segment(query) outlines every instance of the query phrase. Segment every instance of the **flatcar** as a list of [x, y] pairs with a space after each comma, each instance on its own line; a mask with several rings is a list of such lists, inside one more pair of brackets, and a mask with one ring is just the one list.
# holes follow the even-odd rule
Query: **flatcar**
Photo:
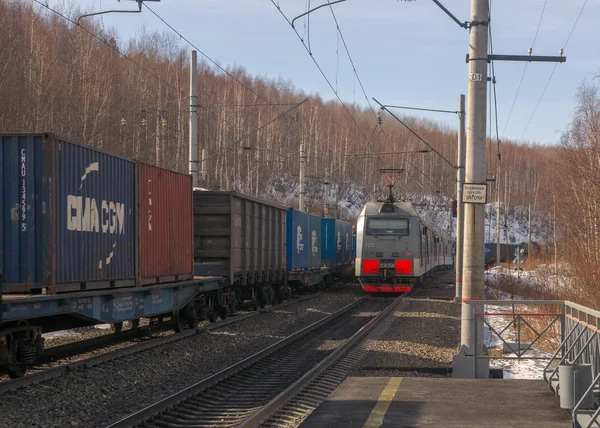
[[0, 134], [0, 349], [0, 369], [13, 377], [21, 377], [44, 351], [43, 333], [99, 324], [111, 324], [117, 333], [127, 321], [135, 329], [143, 317], [152, 322], [170, 318], [176, 330], [194, 326], [199, 320], [225, 317], [243, 301], [251, 301], [255, 308], [286, 299], [291, 289], [314, 288], [346, 274], [351, 267], [350, 223], [295, 212], [284, 206], [232, 191], [201, 191], [193, 189], [191, 177], [120, 157], [56, 137], [50, 133], [34, 134]]
[[357, 234], [355, 274], [364, 290], [373, 293], [401, 293], [411, 291], [417, 282], [430, 272], [452, 265], [452, 243], [447, 237], [427, 224], [418, 214], [410, 202], [397, 202], [392, 199], [384, 202], [370, 202], [365, 205], [357, 221]]

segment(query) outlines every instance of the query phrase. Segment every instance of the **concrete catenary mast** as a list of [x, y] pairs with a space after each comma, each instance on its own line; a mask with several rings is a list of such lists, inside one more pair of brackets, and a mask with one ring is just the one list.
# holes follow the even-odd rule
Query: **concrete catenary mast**
[[197, 84], [196, 80], [197, 76], [197, 52], [193, 50], [190, 56], [190, 105], [189, 128], [189, 174], [192, 175], [193, 186], [194, 188], [198, 187], [198, 153], [197, 130], [198, 123], [197, 118], [197, 110], [198, 106], [197, 101]]
[[459, 123], [458, 132], [458, 147], [457, 170], [457, 207], [456, 246], [456, 289], [455, 300], [459, 302], [462, 300], [462, 277], [463, 255], [464, 214], [464, 205], [462, 202], [462, 185], [465, 180], [466, 137], [465, 124], [465, 94], [460, 94], [458, 104], [458, 119]]
[[[468, 89], [465, 183], [486, 185], [486, 134], [488, 43], [489, 9], [488, 0], [471, 0], [470, 39]], [[489, 360], [483, 358], [478, 367], [477, 374], [473, 373], [473, 358], [476, 342], [479, 348], [483, 345], [483, 328], [477, 328], [477, 341], [475, 337], [475, 331], [473, 324], [473, 312], [476, 307], [463, 301], [482, 298], [484, 275], [485, 204], [467, 202], [464, 207], [464, 236], [463, 257], [461, 335], [461, 343], [459, 353], [455, 358], [453, 372], [454, 377], [487, 377], [489, 370]]]

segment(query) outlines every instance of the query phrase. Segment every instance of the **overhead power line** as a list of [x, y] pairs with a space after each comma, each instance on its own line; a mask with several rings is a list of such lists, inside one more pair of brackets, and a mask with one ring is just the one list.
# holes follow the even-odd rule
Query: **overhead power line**
[[532, 112], [522, 133], [519, 138], [519, 141], [522, 141], [523, 138], [528, 129], [529, 126], [533, 119], [546, 92], [549, 85], [556, 70], [558, 65], [558, 63], [556, 63], [553, 68], [546, 83], [540, 96], [533, 111]]
[[308, 15], [312, 12], [317, 10], [323, 7], [330, 6], [337, 3], [345, 2], [347, 0], [337, 0], [335, 1], [320, 5], [314, 8], [310, 9], [310, 0], [308, 4], [309, 10], [306, 12], [301, 14], [294, 18], [291, 22], [291, 26], [295, 29], [294, 24], [295, 21], [300, 18], [304, 16]]
[[566, 48], [567, 45], [570, 40], [573, 33], [583, 13], [584, 9], [588, 2], [588, 0], [585, 0], [573, 26], [563, 46], [563, 48]]
[[280, 114], [266, 123], [258, 127], [249, 133], [242, 137], [234, 141], [232, 144], [238, 144], [242, 141], [251, 136], [256, 134], [262, 129], [268, 126], [274, 122], [278, 120], [283, 116], [292, 111], [296, 109], [301, 105], [308, 101], [308, 99], [306, 99], [301, 102], [296, 104], [290, 108]]
[[533, 49], [534, 48], [541, 25], [545, 11], [547, 4], [547, 0], [545, 0], [544, 4], [538, 24], [534, 38], [532, 44], [531, 48]]
[[[528, 61], [525, 65], [514, 99], [502, 132], [503, 136], [504, 136], [507, 127], [509, 123], [517, 100], [519, 95], [522, 84], [528, 68], [529, 63]], [[543, 7], [534, 38], [532, 44], [530, 48], [530, 52], [532, 52], [535, 46], [535, 45], [541, 25], [546, 8], [547, 4], [547, 0], [546, 0]]]
[[361, 79], [359, 75], [353, 60], [346, 42], [334, 11], [331, 3], [329, 3], [329, 7], [331, 11], [337, 30], [349, 59], [350, 63], [352, 66], [354, 74], [355, 75], [363, 93], [364, 97], [372, 112], [374, 116], [378, 116], [377, 115], [368, 97]]
[[[150, 7], [144, 3], [144, 7], [147, 9], [176, 34], [190, 46], [198, 52], [211, 63], [225, 74], [236, 82], [242, 87], [266, 103], [271, 106], [278, 106], [278, 103], [271, 103], [269, 99], [262, 95], [251, 87], [246, 84], [234, 75], [232, 74], [220, 65], [203, 51], [196, 46], [193, 42], [186, 37], [169, 23]], [[298, 125], [307, 136], [317, 142], [318, 140], [299, 122], [297, 122]], [[280, 113], [284, 112], [281, 108], [276, 109]], [[286, 103], [281, 103], [283, 107]], [[293, 105], [296, 103], [292, 103], [289, 105]]]
[[[491, 66], [492, 76], [491, 82], [493, 91], [494, 113], [495, 128], [496, 136], [497, 148], [497, 152], [498, 162], [501, 158], [500, 147], [500, 142], [498, 124], [498, 110], [497, 95], [496, 86], [495, 65], [493, 59], [490, 63]], [[490, 46], [490, 53], [493, 57], [493, 40], [492, 35], [491, 12], [491, 0], [490, 1], [490, 21], [488, 25], [489, 36]], [[490, 116], [493, 114], [490, 110]]]
[[385, 107], [403, 109], [422, 111], [436, 112], [443, 113], [447, 113], [458, 114], [459, 112], [455, 110], [432, 109], [424, 108], [419, 108], [406, 106], [390, 105], [385, 105]]
[[327, 76], [307, 45], [306, 44], [298, 32], [294, 27], [289, 19], [283, 12], [280, 6], [274, 1], [276, 0], [271, 0], [272, 3], [276, 8], [281, 15], [290, 26], [309, 55], [311, 59], [317, 68], [340, 103], [354, 124], [358, 131], [362, 134], [366, 141], [369, 141], [366, 135], [359, 125], [356, 119], [349, 110], [346, 104], [341, 98], [330, 80]]
[[[550, 83], [557, 68], [558, 63], [556, 63], [551, 72], [544, 88], [529, 119], [525, 128], [519, 138], [519, 142], [522, 140], [532, 120], [536, 113]], [[577, 17], [561, 50], [561, 54], [568, 44], [588, 2], [588, 0], [584, 0], [583, 4]]]
[[33, 0], [38, 4], [76, 26], [98, 41], [109, 47], [119, 55], [131, 62], [150, 75], [175, 90], [183, 96], [188, 99], [179, 89], [163, 79], [155, 73], [148, 69], [125, 53], [121, 52], [116, 45], [111, 44], [107, 41], [93, 32], [82, 26], [72, 19], [57, 10], [52, 8], [46, 3], [44, 3], [39, 0]]
[[384, 104], [380, 103], [377, 99], [373, 98], [374, 101], [383, 109], [389, 113], [392, 117], [406, 128], [410, 132], [417, 138], [427, 146], [435, 153], [441, 158], [449, 165], [456, 170], [456, 166], [449, 161], [434, 148], [403, 121], [387, 108]]
[[258, 96], [262, 99], [268, 102], [265, 98], [260, 95], [253, 89], [247, 85], [238, 78], [229, 72], [210, 57], [200, 49], [191, 41], [163, 18], [151, 8], [146, 4], [142, 5], [151, 12], [151, 13], [168, 27], [183, 40], [187, 43], [197, 51], [205, 58], [209, 61], [226, 75], [234, 80], [243, 87], [252, 93]]

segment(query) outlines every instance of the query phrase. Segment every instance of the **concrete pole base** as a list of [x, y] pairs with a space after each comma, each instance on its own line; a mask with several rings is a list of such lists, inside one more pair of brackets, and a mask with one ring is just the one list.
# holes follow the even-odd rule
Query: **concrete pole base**
[[477, 372], [475, 377], [474, 364], [474, 358], [472, 355], [456, 354], [453, 358], [452, 378], [473, 378], [488, 379], [490, 376], [490, 363], [489, 359], [479, 358], [477, 360]]

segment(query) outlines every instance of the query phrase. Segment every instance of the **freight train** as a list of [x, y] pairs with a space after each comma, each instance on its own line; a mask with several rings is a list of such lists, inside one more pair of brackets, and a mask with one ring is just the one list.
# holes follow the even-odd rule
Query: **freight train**
[[324, 219], [232, 191], [205, 191], [192, 189], [191, 177], [113, 155], [44, 133], [40, 134], [0, 134], [0, 291], [0, 368], [12, 377], [21, 377], [43, 352], [44, 344], [42, 333], [97, 324], [111, 324], [114, 331], [120, 331], [127, 320], [136, 328], [141, 318], [156, 320], [172, 318], [176, 330], [194, 326], [199, 320], [225, 317], [243, 301], [250, 301], [256, 308], [287, 298], [291, 289], [312, 289], [351, 275], [353, 255], [351, 224], [333, 219]]
[[373, 293], [400, 293], [410, 291], [423, 276], [434, 270], [449, 267], [453, 264], [452, 253], [452, 241], [429, 225], [418, 214], [410, 202], [397, 202], [392, 199], [384, 202], [370, 202], [365, 205], [357, 221], [357, 250], [355, 264], [355, 274], [365, 291]]

